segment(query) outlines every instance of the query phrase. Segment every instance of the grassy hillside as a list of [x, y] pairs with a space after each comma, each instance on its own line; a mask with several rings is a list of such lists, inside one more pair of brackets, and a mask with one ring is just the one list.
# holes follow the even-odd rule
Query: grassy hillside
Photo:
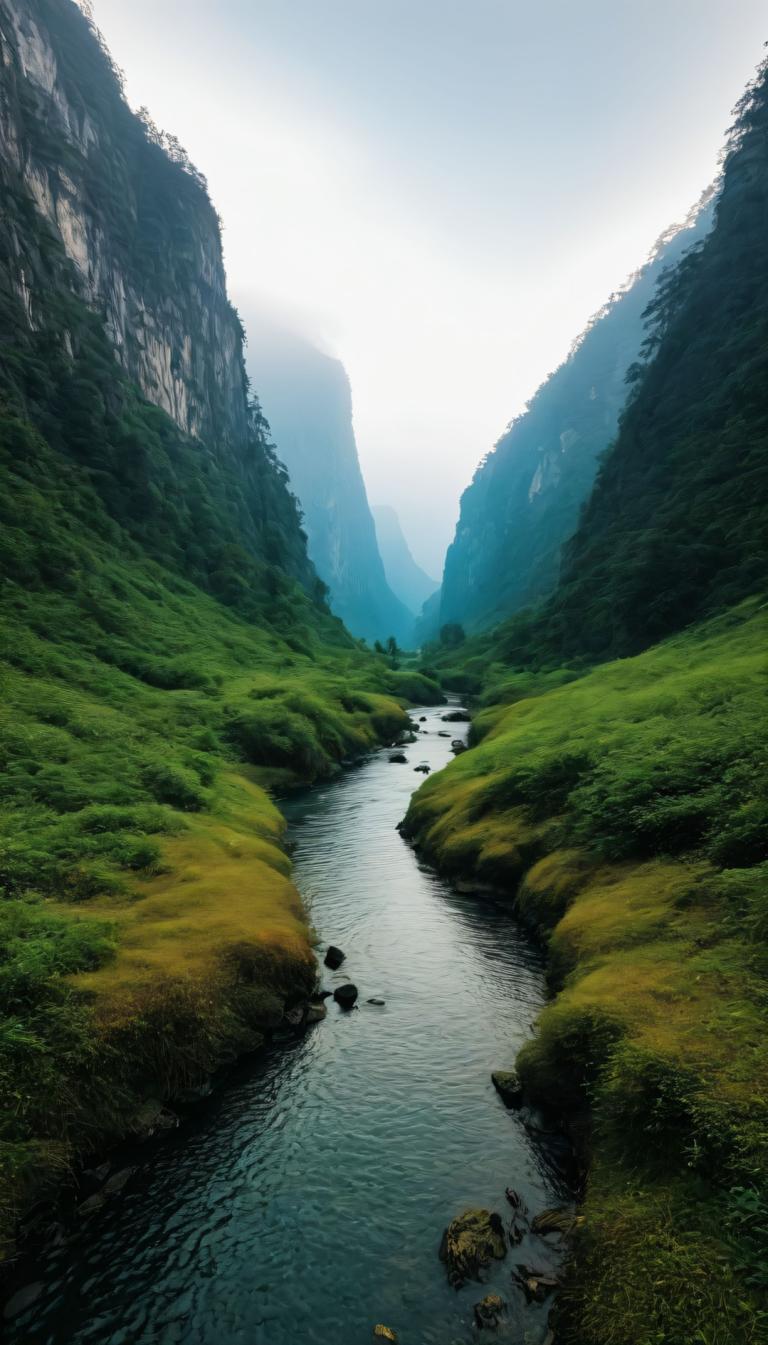
[[257, 1030], [280, 1014], [285, 997], [305, 992], [315, 976], [310, 937], [280, 842], [282, 819], [265, 791], [330, 773], [346, 758], [397, 732], [406, 719], [397, 698], [435, 694], [435, 688], [364, 653], [296, 587], [290, 588], [290, 621], [276, 604], [276, 622], [258, 627], [153, 560], [107, 516], [82, 470], [54, 454], [29, 425], [7, 415], [3, 421], [0, 508], [4, 545], [11, 559], [0, 592], [2, 711], [0, 715], [0, 1013], [0, 1082], [15, 1105], [4, 1109], [0, 1134], [0, 1240], [7, 1244], [14, 1215], [64, 1169], [75, 1151], [122, 1133], [146, 1096], [165, 1096], [254, 1039]]
[[768, 852], [766, 607], [755, 600], [631, 659], [609, 663], [587, 673], [502, 676], [474, 723], [480, 744], [422, 786], [409, 811], [405, 829], [444, 871], [481, 880], [512, 893], [516, 911], [547, 938], [552, 981], [559, 993], [517, 1063], [532, 1096], [568, 1114], [590, 1152], [591, 1167], [572, 1281], [562, 1300], [561, 1340], [580, 1345], [729, 1345], [766, 1340], [768, 1192], [768, 961], [766, 957]]
[[[6, 49], [2, 70], [0, 299], [0, 1084], [7, 1103], [0, 1118], [0, 1253], [10, 1250], [16, 1217], [67, 1173], [75, 1156], [127, 1133], [146, 1099], [168, 1097], [230, 1056], [255, 1045], [291, 999], [305, 995], [315, 980], [311, 938], [281, 843], [282, 820], [268, 792], [328, 774], [404, 725], [404, 699], [438, 697], [440, 689], [363, 651], [329, 611], [307, 556], [299, 515], [256, 404], [248, 402], [239, 323], [226, 298], [218, 224], [203, 182], [177, 145], [135, 118], [123, 100], [114, 69], [83, 14], [70, 0], [48, 0], [27, 18], [27, 38], [57, 74], [56, 99], [14, 49], [14, 16], [2, 0]], [[38, 211], [29, 182], [30, 163], [78, 219], [90, 266], [111, 296], [128, 294], [126, 347], [116, 359], [115, 334], [66, 252], [61, 234]], [[195, 411], [190, 434], [144, 396], [128, 371], [146, 371], [150, 347], [160, 367], [166, 354], [179, 396]]]

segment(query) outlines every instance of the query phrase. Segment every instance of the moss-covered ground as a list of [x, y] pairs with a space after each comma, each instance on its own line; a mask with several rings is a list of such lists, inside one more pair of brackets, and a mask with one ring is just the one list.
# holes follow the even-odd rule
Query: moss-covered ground
[[478, 745], [420, 788], [407, 817], [406, 830], [444, 871], [480, 879], [513, 893], [516, 909], [548, 942], [554, 997], [517, 1064], [531, 1096], [568, 1116], [590, 1162], [582, 1225], [575, 1244], [572, 1277], [560, 1299], [558, 1339], [572, 1345], [743, 1345], [768, 1339], [768, 800], [766, 784], [768, 612], [758, 599], [639, 655], [583, 673], [510, 674], [494, 668], [474, 728]]
[[[100, 1146], [125, 1131], [146, 1096], [167, 1096], [255, 1041], [289, 997], [306, 993], [315, 978], [311, 938], [281, 842], [282, 818], [270, 795], [327, 774], [403, 728], [407, 698], [438, 699], [439, 690], [414, 673], [397, 672], [353, 642], [335, 619], [312, 608], [296, 588], [292, 618], [257, 626], [141, 554], [126, 537], [120, 550], [113, 537], [73, 528], [66, 570], [49, 585], [4, 583], [0, 597], [0, 763], [0, 1086], [6, 1099], [0, 1133], [0, 1242], [8, 1249], [16, 1216], [54, 1185], [79, 1151]], [[34, 535], [35, 498], [25, 518], [25, 536]]]

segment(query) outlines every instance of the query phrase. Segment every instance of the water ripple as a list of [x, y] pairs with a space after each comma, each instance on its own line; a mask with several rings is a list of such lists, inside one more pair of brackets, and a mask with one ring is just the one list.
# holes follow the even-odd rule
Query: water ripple
[[[259, 1060], [240, 1067], [193, 1121], [149, 1156], [122, 1198], [89, 1223], [66, 1254], [54, 1254], [33, 1272], [47, 1280], [43, 1299], [10, 1326], [11, 1345], [324, 1345], [363, 1345], [378, 1320], [397, 1327], [403, 1345], [459, 1345], [473, 1339], [472, 1304], [486, 1289], [449, 1290], [437, 1253], [442, 1228], [464, 1206], [484, 1204], [504, 1210], [504, 1186], [515, 1185], [534, 1212], [566, 1196], [553, 1157], [534, 1144], [519, 1119], [504, 1110], [490, 1083], [490, 1070], [510, 1065], [544, 998], [540, 958], [500, 907], [454, 893], [418, 861], [394, 830], [420, 777], [380, 753], [333, 784], [287, 804], [296, 876], [323, 940], [343, 946], [348, 957], [339, 973], [324, 973], [326, 986], [353, 979], [362, 991], [359, 1009], [345, 1015], [331, 1003], [328, 1019], [301, 1039], [267, 1049]], [[511, 1302], [507, 1339], [537, 1342], [545, 1333], [546, 1308], [526, 1309], [510, 1279], [510, 1257], [491, 1274], [491, 1283]], [[448, 758], [448, 741], [437, 736], [440, 712], [427, 710], [430, 731], [407, 754], [438, 768]], [[514, 1260], [543, 1253], [531, 1240]], [[364, 1003], [373, 995], [386, 999], [384, 1008]]]

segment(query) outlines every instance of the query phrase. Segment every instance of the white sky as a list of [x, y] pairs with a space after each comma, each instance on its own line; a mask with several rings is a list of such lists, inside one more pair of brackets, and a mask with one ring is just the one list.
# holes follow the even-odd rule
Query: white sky
[[761, 57], [768, 19], [762, 0], [466, 0], [94, 0], [95, 17], [126, 76], [130, 102], [147, 105], [157, 123], [177, 135], [205, 174], [223, 223], [230, 291], [236, 304], [264, 302], [342, 359], [351, 378], [358, 443], [371, 501], [396, 507], [417, 560], [438, 578], [457, 515], [459, 497], [481, 458], [611, 291], [642, 261], [659, 232], [686, 213], [713, 175], [731, 110]]

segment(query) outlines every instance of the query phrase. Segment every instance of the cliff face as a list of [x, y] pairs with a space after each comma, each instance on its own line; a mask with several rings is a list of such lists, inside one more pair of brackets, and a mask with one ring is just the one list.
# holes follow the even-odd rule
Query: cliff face
[[[2, 99], [0, 103], [0, 151], [6, 178], [14, 175], [59, 239], [75, 269], [81, 296], [102, 315], [120, 364], [149, 400], [166, 411], [186, 434], [234, 439], [246, 434], [246, 393], [239, 319], [227, 299], [218, 221], [201, 180], [172, 141], [168, 144], [180, 170], [169, 177], [167, 156], [153, 127], [148, 131], [123, 102], [109, 58], [94, 39], [83, 44], [84, 18], [68, 0], [0, 0], [0, 56], [2, 60]], [[32, 324], [38, 319], [35, 280], [22, 263], [14, 281]], [[24, 239], [16, 239], [17, 256], [23, 257]]]
[[626, 372], [639, 355], [644, 336], [643, 316], [662, 271], [705, 235], [711, 223], [711, 208], [704, 208], [694, 224], [665, 242], [624, 292], [613, 298], [588, 328], [565, 363], [552, 374], [481, 465], [462, 499], [456, 535], [446, 557], [439, 622], [460, 621], [469, 629], [480, 629], [546, 596], [554, 587], [559, 576], [561, 548], [577, 525], [579, 510], [592, 488], [600, 456], [615, 436], [627, 393]]
[[[71, 0], [0, 0], [0, 391], [12, 411], [35, 428], [48, 450], [75, 464], [112, 518], [150, 554], [252, 619], [285, 625], [297, 620], [291, 582], [297, 578], [322, 608], [294, 499], [268, 440], [257, 405], [249, 403], [241, 323], [227, 297], [218, 220], [202, 178], [177, 142], [129, 111], [112, 61], [86, 17]], [[18, 555], [7, 549], [7, 565], [19, 568]]]
[[395, 510], [388, 506], [374, 506], [372, 511], [375, 523], [378, 543], [388, 583], [398, 598], [414, 613], [419, 613], [423, 605], [437, 590], [438, 584], [425, 573], [413, 558], [402, 530], [399, 518]]
[[344, 366], [295, 335], [279, 330], [256, 317], [248, 322], [248, 371], [258, 392], [281, 460], [287, 466], [291, 483], [302, 508], [310, 558], [330, 590], [331, 606], [354, 634], [372, 641], [394, 635], [400, 643], [409, 641], [413, 617], [388, 585], [357, 453], [353, 426], [351, 392]]

